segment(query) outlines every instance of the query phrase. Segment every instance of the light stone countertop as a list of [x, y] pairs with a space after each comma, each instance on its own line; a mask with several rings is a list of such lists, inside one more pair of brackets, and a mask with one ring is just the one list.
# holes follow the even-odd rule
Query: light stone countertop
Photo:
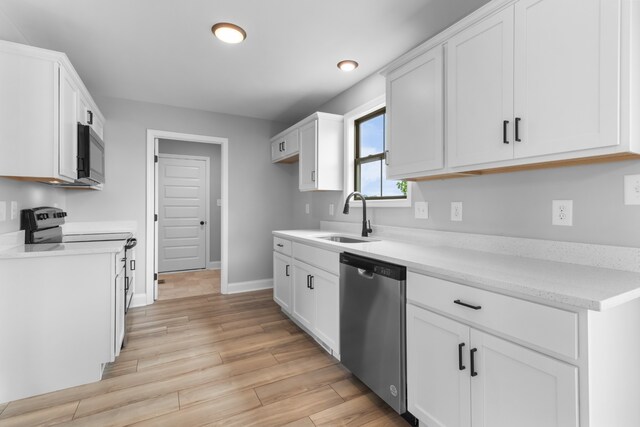
[[317, 237], [345, 233], [317, 230], [284, 230], [272, 232], [274, 236], [337, 252], [348, 252], [406, 266], [408, 270], [479, 288], [536, 302], [600, 311], [608, 309], [640, 297], [640, 273], [523, 257], [486, 252], [436, 244], [382, 240], [351, 244], [332, 242]]
[[32, 258], [36, 257], [57, 256], [80, 255], [106, 253], [117, 253], [123, 250], [126, 240], [120, 240], [118, 241], [90, 242], [58, 243], [42, 244], [30, 244], [22, 245], [0, 251], [0, 260], [5, 259]]

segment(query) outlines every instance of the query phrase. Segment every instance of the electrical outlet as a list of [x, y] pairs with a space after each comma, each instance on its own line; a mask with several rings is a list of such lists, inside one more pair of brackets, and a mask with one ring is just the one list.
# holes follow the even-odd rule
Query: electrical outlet
[[11, 220], [15, 220], [18, 216], [18, 202], [16, 201], [11, 201], [11, 208], [10, 218]]
[[6, 221], [6, 202], [4, 201], [0, 201], [0, 222]]
[[552, 200], [552, 225], [565, 226], [572, 226], [573, 206], [573, 200]]
[[463, 211], [462, 213], [463, 206], [462, 202], [451, 202], [451, 221], [462, 221], [462, 217]]
[[625, 205], [640, 205], [640, 175], [625, 175], [624, 178], [624, 187]]
[[428, 202], [416, 202], [415, 205], [415, 218], [418, 219], [427, 219], [429, 218], [428, 211]]
[[305, 205], [305, 212], [306, 214], [310, 214], [310, 204], [308, 203], [306, 204]]
[[330, 216], [334, 216], [335, 211], [335, 207], [334, 204], [329, 204], [329, 214]]
[[217, 199], [216, 202], [217, 206], [222, 206], [222, 201], [221, 199]]

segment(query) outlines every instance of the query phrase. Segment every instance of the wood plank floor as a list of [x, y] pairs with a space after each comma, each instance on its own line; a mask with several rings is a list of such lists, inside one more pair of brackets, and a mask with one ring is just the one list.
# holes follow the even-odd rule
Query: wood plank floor
[[160, 301], [153, 305], [131, 310], [129, 343], [115, 362], [107, 367], [102, 381], [0, 405], [0, 426], [78, 425], [83, 426], [287, 426], [349, 425], [358, 426], [407, 426], [405, 422], [285, 316], [273, 301], [271, 290], [231, 295], [212, 294]]
[[169, 273], [163, 273], [159, 275], [158, 296], [158, 300], [165, 300], [205, 295], [220, 294], [220, 270], [200, 270], [200, 271]]

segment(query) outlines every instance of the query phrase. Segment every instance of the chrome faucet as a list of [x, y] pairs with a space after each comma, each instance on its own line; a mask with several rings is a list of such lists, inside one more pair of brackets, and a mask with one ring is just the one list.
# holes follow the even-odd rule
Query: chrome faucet
[[355, 196], [359, 196], [362, 201], [363, 209], [362, 234], [362, 237], [368, 237], [368, 234], [372, 232], [370, 221], [367, 220], [366, 211], [366, 197], [359, 192], [352, 192], [347, 196], [343, 210], [343, 214], [349, 214], [349, 202], [353, 196], [355, 201]]

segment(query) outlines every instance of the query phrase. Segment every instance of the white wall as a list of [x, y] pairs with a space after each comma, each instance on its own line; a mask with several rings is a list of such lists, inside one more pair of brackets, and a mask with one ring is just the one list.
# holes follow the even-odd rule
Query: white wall
[[[415, 185], [414, 200], [425, 200], [429, 202], [429, 220], [415, 220], [413, 208], [377, 208], [368, 210], [374, 230], [376, 224], [412, 227], [463, 232], [638, 247], [640, 243], [640, 206], [625, 206], [623, 196], [623, 176], [629, 174], [640, 174], [640, 160], [540, 170], [422, 182]], [[341, 214], [344, 201], [341, 192], [303, 193], [297, 192], [297, 163], [290, 172], [295, 175], [290, 185], [293, 192], [294, 226], [298, 228], [318, 228], [320, 220], [361, 221], [361, 209], [353, 208], [348, 216]], [[318, 111], [343, 114], [384, 93], [384, 79], [380, 76], [372, 76], [323, 105]], [[553, 199], [570, 199], [574, 201], [574, 227], [551, 226], [551, 204]], [[450, 222], [450, 205], [452, 201], [463, 201], [463, 222]], [[328, 216], [328, 205], [335, 204], [336, 216]], [[311, 214], [305, 215], [305, 203], [311, 204]]]
[[216, 262], [221, 262], [221, 207], [217, 205], [216, 201], [221, 198], [221, 146], [217, 144], [208, 144], [160, 139], [159, 144], [159, 152], [166, 154], [176, 154], [206, 157], [210, 159], [210, 182], [209, 184], [210, 214], [208, 219], [210, 231], [209, 239], [210, 243], [210, 259], [207, 261]]
[[[161, 130], [229, 138], [229, 283], [272, 278], [272, 247], [271, 230], [289, 228], [292, 221], [290, 184], [291, 176], [288, 170], [271, 166], [269, 138], [284, 125], [262, 120], [118, 99], [96, 97], [96, 101], [107, 120], [105, 130], [106, 162], [106, 182], [104, 192], [67, 194], [67, 208], [75, 220], [85, 221], [133, 220], [138, 222], [139, 238], [138, 253], [143, 254], [146, 247], [145, 224], [145, 178], [146, 132], [148, 128]], [[146, 269], [144, 256], [139, 256], [140, 277], [144, 278]], [[136, 282], [136, 293], [144, 292], [145, 284], [144, 279]]]

